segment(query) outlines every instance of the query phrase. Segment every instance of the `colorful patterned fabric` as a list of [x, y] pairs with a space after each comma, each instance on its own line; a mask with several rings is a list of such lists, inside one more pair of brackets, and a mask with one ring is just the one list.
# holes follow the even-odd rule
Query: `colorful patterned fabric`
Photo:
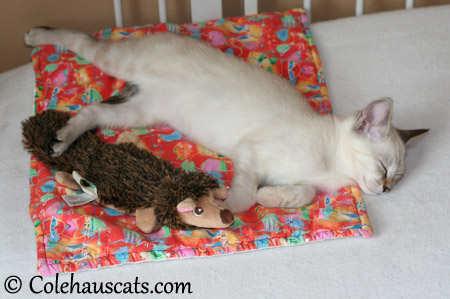
[[[93, 203], [71, 208], [64, 201], [60, 195], [75, 192], [56, 183], [54, 177], [55, 172], [32, 157], [31, 162], [31, 193], [30, 214], [36, 230], [38, 258], [38, 272], [42, 275], [50, 275], [60, 272], [72, 272], [132, 262], [224, 254], [268, 247], [295, 244], [342, 237], [372, 237], [372, 231], [360, 192], [357, 187], [344, 188], [333, 193], [317, 195], [312, 205], [299, 209], [264, 208], [257, 205], [245, 213], [237, 215], [234, 224], [227, 229], [180, 231], [163, 227], [149, 234], [141, 233], [135, 225], [135, 218]], [[131, 28], [114, 28], [95, 33], [98, 38], [116, 40], [140, 37], [149, 34], [168, 31], [203, 39], [216, 48], [282, 76], [294, 84], [320, 114], [332, 113], [318, 54], [310, 33], [305, 13], [301, 10], [292, 10], [284, 13], [271, 13], [184, 25], [162, 24]], [[36, 78], [35, 112], [39, 113], [47, 109], [55, 109], [76, 112], [81, 106], [101, 101], [119, 92], [125, 83], [106, 75], [82, 58], [57, 46], [46, 45], [33, 49], [32, 57]], [[229, 186], [233, 176], [233, 165], [230, 160], [201, 146], [188, 141], [177, 131], [168, 126], [156, 128], [136, 128], [127, 130], [136, 133], [151, 152], [186, 170], [196, 170], [211, 173], [223, 184]], [[128, 131], [104, 128], [97, 132], [105, 142], [113, 143], [121, 132]]]

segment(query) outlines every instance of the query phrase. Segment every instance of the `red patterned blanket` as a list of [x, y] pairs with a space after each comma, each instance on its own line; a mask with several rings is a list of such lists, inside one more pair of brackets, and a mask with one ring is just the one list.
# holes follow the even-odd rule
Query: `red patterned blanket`
[[[54, 177], [54, 171], [32, 158], [30, 175], [31, 191], [30, 214], [36, 230], [38, 257], [38, 272], [42, 275], [50, 275], [60, 272], [73, 272], [131, 262], [223, 254], [275, 246], [296, 244], [327, 239], [352, 236], [371, 237], [372, 231], [358, 187], [344, 188], [333, 193], [317, 195], [312, 204], [301, 209], [267, 209], [257, 205], [245, 213], [236, 216], [236, 220], [230, 228], [222, 230], [205, 230], [179, 231], [163, 227], [150, 234], [144, 234], [135, 227], [135, 218], [95, 204], [87, 204], [74, 208], [67, 206], [61, 196], [73, 192], [56, 183]], [[282, 13], [270, 13], [183, 25], [161, 24], [130, 28], [113, 28], [96, 33], [96, 37], [115, 40], [139, 37], [161, 31], [170, 31], [203, 39], [216, 48], [282, 76], [297, 88], [317, 111], [322, 114], [331, 113], [331, 105], [328, 97], [319, 56], [311, 35], [304, 10], [292, 10]], [[39, 113], [47, 109], [55, 109], [75, 112], [83, 105], [104, 100], [117, 92], [124, 86], [124, 82], [106, 75], [82, 58], [57, 46], [47, 45], [33, 49], [32, 57], [36, 78], [35, 112]], [[186, 170], [195, 170], [209, 172], [225, 185], [230, 185], [233, 174], [233, 165], [230, 160], [201, 146], [188, 141], [177, 131], [169, 127], [154, 128], [137, 128], [125, 130], [100, 129], [97, 134], [105, 141], [113, 143], [122, 131], [130, 131], [137, 135], [148, 150]]]

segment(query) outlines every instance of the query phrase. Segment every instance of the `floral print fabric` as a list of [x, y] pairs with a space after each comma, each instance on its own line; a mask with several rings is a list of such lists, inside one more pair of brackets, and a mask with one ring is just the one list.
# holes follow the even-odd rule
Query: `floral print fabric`
[[[237, 215], [234, 224], [227, 229], [179, 231], [163, 226], [149, 234], [142, 233], [135, 225], [135, 218], [93, 203], [71, 208], [62, 200], [62, 195], [75, 192], [55, 182], [54, 171], [32, 157], [30, 176], [31, 192], [30, 213], [36, 232], [38, 259], [38, 272], [42, 275], [51, 275], [61, 272], [71, 272], [133, 262], [223, 254], [283, 245], [289, 245], [343, 237], [372, 237], [372, 231], [359, 188], [355, 187], [344, 188], [333, 193], [317, 195], [312, 205], [297, 209], [265, 208], [257, 205], [245, 213]], [[319, 114], [332, 113], [318, 53], [310, 32], [305, 12], [299, 8], [282, 13], [269, 13], [209, 21], [196, 24], [160, 24], [129, 28], [114, 28], [95, 33], [98, 38], [116, 40], [140, 37], [157, 32], [170, 32], [189, 35], [203, 40], [222, 51], [284, 77], [299, 90]], [[102, 101], [119, 92], [124, 87], [124, 82], [107, 75], [84, 59], [60, 47], [53, 45], [43, 45], [32, 50], [32, 59], [36, 77], [35, 98], [35, 113], [50, 109], [75, 112], [84, 105]], [[223, 184], [230, 186], [234, 171], [232, 161], [184, 138], [179, 132], [167, 126], [155, 128], [137, 128], [122, 130], [103, 128], [96, 133], [106, 142], [114, 143], [121, 133], [128, 130], [139, 136], [140, 143], [153, 153], [188, 171], [196, 170], [210, 173]]]

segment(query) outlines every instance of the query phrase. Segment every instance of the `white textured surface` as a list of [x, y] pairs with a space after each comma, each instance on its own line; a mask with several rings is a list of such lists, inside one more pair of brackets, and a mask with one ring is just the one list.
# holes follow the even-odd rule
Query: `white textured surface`
[[[400, 128], [431, 128], [429, 135], [412, 144], [407, 154], [405, 177], [389, 194], [377, 197], [365, 196], [367, 208], [376, 234], [372, 239], [349, 238], [310, 244], [270, 249], [217, 257], [131, 264], [75, 274], [75, 280], [81, 283], [91, 281], [105, 282], [134, 281], [135, 277], [150, 283], [176, 281], [191, 282], [193, 294], [177, 297], [202, 298], [273, 298], [275, 293], [284, 298], [450, 298], [450, 221], [448, 204], [450, 175], [450, 54], [450, 6], [439, 7], [373, 15], [315, 24], [311, 28], [320, 52], [334, 109], [337, 114], [361, 108], [376, 97], [391, 96], [395, 101], [394, 122]], [[36, 250], [33, 226], [28, 215], [29, 190], [28, 185], [29, 156], [20, 148], [20, 122], [32, 113], [33, 85], [33, 74], [30, 64], [0, 75], [0, 227], [0, 298], [8, 297], [2, 285], [8, 275], [20, 276], [24, 284], [22, 291], [11, 298], [25, 298], [33, 295], [28, 288], [28, 282], [36, 273]], [[123, 298], [127, 295], [99, 295], [92, 298]], [[63, 275], [59, 281], [68, 281], [71, 276]], [[54, 281], [55, 277], [47, 277], [43, 282]], [[62, 295], [52, 294], [49, 298], [60, 298]]]
[[193, 23], [195, 23], [209, 20], [210, 19], [218, 19], [222, 18], [222, 2], [219, 0], [211, 0], [207, 1], [197, 0], [191, 0], [191, 19]]

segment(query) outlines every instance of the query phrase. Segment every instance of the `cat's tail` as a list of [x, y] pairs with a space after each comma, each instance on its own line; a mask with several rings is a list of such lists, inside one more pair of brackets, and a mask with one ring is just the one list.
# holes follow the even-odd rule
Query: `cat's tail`
[[129, 81], [131, 73], [123, 58], [126, 51], [127, 42], [114, 42], [98, 39], [86, 33], [72, 30], [60, 29], [55, 29], [48, 27], [35, 27], [26, 32], [24, 36], [25, 44], [32, 47], [47, 44], [53, 44], [64, 47], [82, 57], [95, 65], [109, 75]]
[[39, 160], [53, 169], [69, 172], [73, 170], [65, 155], [58, 157], [52, 157], [53, 151], [52, 146], [55, 141], [56, 132], [65, 125], [70, 118], [70, 114], [53, 110], [47, 110], [28, 119], [22, 122], [22, 141], [24, 148]]

